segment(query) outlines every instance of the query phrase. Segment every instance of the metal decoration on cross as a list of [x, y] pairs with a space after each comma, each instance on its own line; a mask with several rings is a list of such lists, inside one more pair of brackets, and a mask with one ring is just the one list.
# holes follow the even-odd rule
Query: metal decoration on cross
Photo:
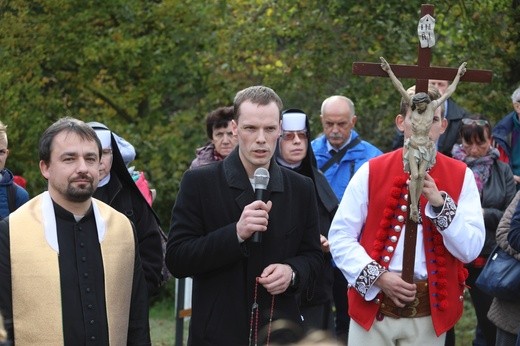
[[[434, 13], [434, 6], [429, 4], [421, 4], [421, 17], [418, 27], [419, 40], [417, 65], [405, 65], [389, 64], [397, 78], [405, 78], [416, 79], [416, 92], [428, 92], [428, 79], [448, 80], [449, 81], [453, 80], [458, 71], [457, 68], [436, 67], [430, 66], [431, 60], [431, 48], [435, 43], [434, 28], [435, 24]], [[387, 73], [381, 69], [381, 63], [354, 62], [352, 69], [353, 75], [368, 76], [388, 77]], [[492, 71], [488, 70], [474, 70], [468, 69], [460, 81], [466, 82], [489, 83], [492, 81]], [[427, 43], [427, 47], [422, 47], [423, 42]]]

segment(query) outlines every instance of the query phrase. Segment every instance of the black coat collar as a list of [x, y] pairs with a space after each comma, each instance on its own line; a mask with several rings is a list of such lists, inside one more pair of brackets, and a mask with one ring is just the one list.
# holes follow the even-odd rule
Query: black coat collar
[[[232, 187], [243, 190], [247, 190], [254, 192], [246, 171], [240, 159], [237, 147], [223, 162], [223, 168], [227, 184]], [[280, 167], [272, 157], [270, 164], [269, 171], [270, 176], [269, 183], [267, 187], [267, 191], [272, 192], [283, 192], [284, 188], [282, 173]]]
[[[240, 191], [236, 199], [237, 204], [242, 208], [251, 203], [254, 199], [254, 193], [253, 188], [239, 156], [238, 147], [223, 161], [223, 167], [226, 183], [232, 188], [234, 188]], [[266, 201], [269, 200], [272, 192], [284, 192], [284, 186], [282, 172], [280, 167], [272, 157], [270, 164], [269, 171], [270, 177], [266, 192], [264, 196]]]

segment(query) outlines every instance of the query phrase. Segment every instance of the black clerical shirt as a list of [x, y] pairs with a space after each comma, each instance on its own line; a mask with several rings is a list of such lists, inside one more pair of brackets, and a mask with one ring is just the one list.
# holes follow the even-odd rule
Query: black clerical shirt
[[[59, 268], [61, 281], [62, 309], [64, 341], [65, 345], [109, 345], [105, 297], [103, 261], [97, 231], [94, 214], [91, 207], [85, 216], [77, 222], [72, 214], [53, 202], [55, 211], [59, 249]], [[134, 275], [128, 335], [128, 345], [150, 345], [148, 318], [148, 301], [146, 285], [137, 250], [134, 268]], [[8, 221], [1, 220], [0, 225], [0, 309], [6, 320], [6, 328], [11, 339], [13, 334], [11, 277], [9, 246], [9, 230]], [[121, 268], [121, 270], [130, 270], [130, 268]]]
[[62, 305], [64, 320], [64, 337], [66, 344], [78, 340], [86, 340], [85, 344], [98, 340], [100, 345], [108, 344], [108, 335], [105, 300], [103, 264], [95, 220], [92, 209], [77, 223], [73, 215], [56, 204], [54, 205], [56, 215], [58, 242], [60, 251], [59, 260], [60, 276], [68, 279], [60, 280], [62, 296]]

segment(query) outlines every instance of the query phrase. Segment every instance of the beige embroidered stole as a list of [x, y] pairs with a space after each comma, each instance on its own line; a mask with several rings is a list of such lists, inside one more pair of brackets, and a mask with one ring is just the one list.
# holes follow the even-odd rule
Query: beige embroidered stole
[[[42, 210], [42, 194], [26, 203], [16, 212], [10, 215], [9, 221], [10, 229], [10, 242], [12, 281], [13, 317], [15, 340], [17, 346], [30, 345], [63, 345], [63, 321], [58, 254], [49, 244], [44, 231], [44, 218]], [[104, 270], [106, 307], [110, 345], [126, 345], [130, 310], [134, 266], [135, 246], [133, 232], [129, 221], [124, 215], [114, 211], [111, 207], [94, 199], [107, 230], [100, 243]]]

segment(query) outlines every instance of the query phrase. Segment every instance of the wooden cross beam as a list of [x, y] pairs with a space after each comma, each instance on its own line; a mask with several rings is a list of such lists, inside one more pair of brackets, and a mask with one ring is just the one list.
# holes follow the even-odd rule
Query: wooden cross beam
[[[418, 54], [418, 61], [417, 65], [390, 65], [393, 72], [399, 78], [405, 78], [416, 79], [416, 92], [428, 92], [428, 79], [434, 79], [451, 81], [455, 78], [458, 68], [434, 67], [430, 66], [431, 60], [431, 48], [427, 47], [423, 49], [419, 43]], [[383, 71], [380, 63], [354, 62], [352, 69], [353, 75], [369, 76], [388, 77], [387, 72]], [[490, 83], [492, 79], [492, 71], [488, 70], [470, 70], [469, 68], [460, 80], [468, 82]], [[433, 16], [434, 10], [434, 6], [429, 4], [421, 4], [421, 18], [427, 15]]]

